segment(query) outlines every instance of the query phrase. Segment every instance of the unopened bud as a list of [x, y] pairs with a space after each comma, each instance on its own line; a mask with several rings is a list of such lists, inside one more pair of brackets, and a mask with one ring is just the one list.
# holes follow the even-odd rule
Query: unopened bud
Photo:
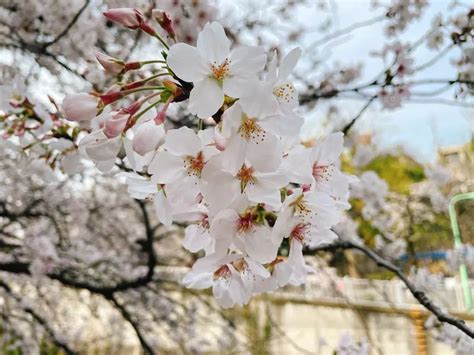
[[111, 74], [116, 75], [122, 72], [125, 64], [121, 61], [105, 54], [99, 52], [95, 54], [98, 61], [104, 69], [106, 72]]
[[170, 38], [176, 41], [176, 34], [174, 30], [172, 21], [168, 13], [158, 9], [153, 9], [152, 12], [152, 16], [166, 32]]
[[135, 29], [139, 28], [144, 21], [144, 16], [139, 10], [131, 8], [115, 8], [106, 11], [103, 13], [105, 17], [114, 22], [130, 29]]

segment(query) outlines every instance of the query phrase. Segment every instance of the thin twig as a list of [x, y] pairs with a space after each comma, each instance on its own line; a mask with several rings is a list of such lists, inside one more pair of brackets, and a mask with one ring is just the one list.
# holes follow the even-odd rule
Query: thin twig
[[344, 250], [349, 249], [359, 250], [371, 259], [376, 262], [377, 265], [391, 271], [396, 274], [399, 278], [406, 286], [419, 303], [436, 316], [439, 321], [453, 325], [471, 338], [474, 338], [474, 330], [467, 326], [465, 322], [462, 320], [446, 313], [438, 306], [423, 292], [417, 289], [417, 288], [404, 274], [401, 269], [372, 250], [363, 245], [347, 241], [340, 241], [327, 245], [315, 248], [314, 251], [332, 251], [340, 249]]

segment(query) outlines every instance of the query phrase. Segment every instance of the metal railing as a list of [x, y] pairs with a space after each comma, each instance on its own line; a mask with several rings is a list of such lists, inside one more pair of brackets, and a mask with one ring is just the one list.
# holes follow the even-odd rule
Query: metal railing
[[[345, 277], [328, 276], [323, 278], [310, 275], [304, 285], [300, 287], [288, 286], [275, 293], [311, 300], [326, 299], [350, 303], [399, 308], [411, 308], [420, 304], [400, 280], [374, 280]], [[466, 306], [463, 295], [463, 289], [461, 283], [456, 278], [449, 278], [440, 283], [426, 292], [437, 304], [451, 311], [455, 311], [462, 312], [466, 310]], [[157, 267], [157, 274], [159, 278], [180, 283], [184, 275], [190, 269], [182, 267]], [[470, 280], [469, 285], [471, 289], [474, 287], [474, 280]]]

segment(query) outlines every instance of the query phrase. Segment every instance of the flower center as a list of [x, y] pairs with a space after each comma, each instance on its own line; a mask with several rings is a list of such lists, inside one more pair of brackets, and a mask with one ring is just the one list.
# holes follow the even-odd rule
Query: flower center
[[230, 278], [231, 274], [229, 267], [226, 265], [224, 265], [222, 266], [214, 272], [214, 279], [225, 278], [225, 279]]
[[240, 136], [246, 140], [256, 140], [255, 144], [258, 144], [258, 141], [264, 141], [266, 133], [258, 124], [256, 118], [248, 118], [244, 115], [242, 123], [239, 129]]
[[201, 150], [195, 157], [189, 156], [185, 158], [184, 162], [184, 166], [187, 171], [188, 176], [193, 176], [200, 177], [205, 164], [204, 157], [204, 156]]
[[295, 209], [295, 214], [299, 214], [305, 216], [309, 215], [311, 213], [311, 209], [306, 205], [304, 200], [304, 196], [303, 194], [300, 196], [293, 202], [291, 204]]
[[252, 213], [248, 212], [240, 216], [238, 222], [237, 229], [239, 233], [244, 233], [248, 232], [252, 229], [253, 225], [253, 217]]
[[215, 79], [219, 81], [223, 80], [228, 74], [229, 72], [229, 68], [231, 61], [227, 58], [219, 65], [215, 62], [214, 61], [211, 65], [212, 72]]
[[248, 167], [244, 164], [237, 173], [236, 177], [240, 180], [241, 184], [241, 193], [245, 192], [246, 185], [255, 183], [256, 179], [253, 175], [254, 171], [254, 167]]
[[298, 223], [293, 229], [290, 234], [291, 237], [296, 239], [302, 243], [304, 243], [305, 239], [305, 235], [307, 231], [310, 224], [308, 223]]
[[278, 99], [285, 101], [287, 103], [289, 103], [293, 101], [295, 97], [295, 93], [296, 91], [292, 84], [287, 83], [282, 85], [278, 86], [273, 89], [273, 93], [277, 98]]
[[317, 180], [323, 180], [329, 181], [332, 175], [331, 170], [332, 164], [331, 164], [327, 166], [318, 166], [317, 163], [313, 163], [312, 173], [313, 177]]

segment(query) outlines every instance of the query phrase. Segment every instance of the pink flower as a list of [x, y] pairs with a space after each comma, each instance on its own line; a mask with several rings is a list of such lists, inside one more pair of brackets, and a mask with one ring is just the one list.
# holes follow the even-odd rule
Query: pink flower
[[80, 93], [66, 96], [63, 101], [62, 106], [66, 119], [71, 121], [82, 122], [90, 121], [96, 116], [97, 112], [97, 106], [99, 101], [97, 97], [91, 95], [86, 93]]

